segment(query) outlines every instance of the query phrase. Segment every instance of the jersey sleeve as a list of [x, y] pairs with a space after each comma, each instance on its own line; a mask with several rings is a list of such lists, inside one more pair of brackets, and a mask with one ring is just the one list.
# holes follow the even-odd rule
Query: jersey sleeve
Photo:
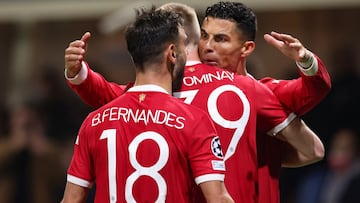
[[82, 75], [82, 80], [75, 83], [73, 83], [67, 78], [67, 83], [70, 88], [87, 104], [91, 106], [96, 108], [100, 107], [116, 98], [122, 94], [128, 88], [125, 86], [119, 85], [115, 83], [109, 82], [101, 75], [91, 70], [87, 63], [83, 62], [83, 71], [86, 73]]
[[214, 180], [224, 181], [225, 165], [224, 163], [220, 140], [217, 134], [214, 126], [209, 117], [204, 113], [203, 113], [198, 122], [194, 123], [195, 128], [191, 135], [192, 135], [191, 140], [188, 147], [189, 151], [189, 155], [190, 165], [192, 169], [194, 176], [196, 184]]
[[316, 69], [316, 71], [312, 71], [305, 72], [306, 70], [299, 68], [300, 77], [296, 79], [290, 80], [276, 80], [272, 78], [267, 77], [259, 80], [264, 84], [271, 89], [283, 105], [288, 109], [294, 112], [299, 116], [303, 115], [309, 111], [317, 105], [329, 92], [331, 88], [331, 80], [325, 66], [321, 60], [318, 56], [314, 55], [315, 58], [314, 63], [312, 68]]
[[90, 152], [89, 149], [89, 144], [88, 140], [89, 132], [87, 132], [89, 128], [89, 121], [85, 120], [81, 126], [77, 137], [75, 142], [73, 154], [67, 174], [67, 181], [80, 186], [88, 188], [92, 187], [94, 179], [94, 173], [92, 169]]
[[260, 82], [256, 82], [255, 84], [256, 100], [255, 100], [257, 116], [257, 130], [262, 133], [265, 133], [269, 135], [274, 136], [279, 132], [286, 127], [293, 121], [296, 116], [293, 112], [284, 109], [284, 108], [278, 99], [272, 91]]

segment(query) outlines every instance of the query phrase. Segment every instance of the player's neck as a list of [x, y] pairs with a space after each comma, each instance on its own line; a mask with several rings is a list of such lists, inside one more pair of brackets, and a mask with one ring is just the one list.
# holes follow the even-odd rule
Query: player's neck
[[157, 85], [163, 88], [170, 94], [172, 93], [172, 77], [168, 70], [156, 71], [153, 71], [157, 69], [149, 69], [145, 72], [136, 71], [136, 77], [135, 81], [134, 86], [140, 85], [144, 85], [149, 84]]
[[186, 47], [187, 61], [200, 61], [200, 58], [198, 52], [198, 46], [194, 45], [187, 45]]
[[236, 69], [235, 69], [237, 74], [246, 76], [248, 73], [247, 74], [246, 64], [246, 60], [240, 60], [236, 67]]

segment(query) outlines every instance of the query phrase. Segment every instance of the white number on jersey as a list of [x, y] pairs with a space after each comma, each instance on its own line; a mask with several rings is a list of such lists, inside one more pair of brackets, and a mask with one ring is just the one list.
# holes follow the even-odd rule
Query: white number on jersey
[[[208, 108], [208, 112], [212, 120], [219, 125], [225, 128], [230, 129], [235, 129], [234, 133], [225, 154], [224, 160], [226, 160], [232, 156], [235, 152], [235, 150], [240, 139], [244, 132], [246, 126], [249, 120], [250, 114], [250, 104], [247, 98], [243, 92], [237, 87], [233, 85], [224, 85], [220, 86], [211, 92], [208, 98], [207, 104]], [[231, 91], [235, 93], [240, 99], [243, 106], [243, 112], [241, 116], [238, 120], [234, 121], [228, 120], [222, 117], [220, 113], [219, 114], [219, 109], [217, 105], [217, 101], [220, 95], [227, 91]], [[185, 98], [184, 102], [190, 104], [192, 102], [199, 90], [191, 90], [187, 91], [179, 92], [174, 93], [174, 96], [180, 98]]]
[[[159, 195], [156, 203], [164, 203], [167, 191], [167, 186], [164, 178], [158, 173], [166, 164], [168, 160], [169, 156], [169, 148], [167, 143], [165, 139], [159, 134], [155, 132], [151, 131], [147, 131], [137, 135], [134, 139], [130, 144], [128, 148], [129, 152], [129, 157], [130, 163], [135, 170], [131, 175], [127, 178], [125, 188], [125, 197], [127, 202], [136, 202], [132, 192], [135, 181], [141, 176], [148, 176], [152, 178], [156, 183], [158, 187]], [[108, 155], [108, 171], [110, 198], [110, 202], [117, 202], [116, 169], [116, 129], [107, 129], [109, 130], [104, 130], [100, 138], [101, 139], [107, 139]], [[159, 146], [160, 152], [158, 161], [154, 165], [147, 167], [142, 166], [136, 159], [136, 154], [140, 143], [145, 140], [152, 140]]]

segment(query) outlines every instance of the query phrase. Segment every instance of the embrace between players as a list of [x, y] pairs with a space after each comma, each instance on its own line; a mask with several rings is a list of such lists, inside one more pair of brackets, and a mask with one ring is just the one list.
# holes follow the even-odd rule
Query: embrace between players
[[252, 10], [240, 2], [220, 2], [206, 8], [205, 17], [200, 28], [195, 9], [179, 3], [168, 3], [156, 9], [138, 10], [137, 18], [128, 28], [126, 34], [127, 45], [135, 66], [136, 80], [126, 86], [108, 82], [99, 74], [91, 70], [85, 59], [86, 47], [91, 33], [85, 33], [80, 40], [73, 41], [65, 51], [65, 75], [69, 85], [86, 103], [99, 109], [89, 114], [81, 126], [75, 145], [73, 158], [69, 167], [63, 202], [84, 202], [92, 185], [96, 182], [95, 202], [245, 202], [274, 203], [279, 202], [279, 175], [281, 167], [299, 167], [319, 161], [324, 157], [324, 147], [320, 139], [299, 117], [309, 111], [323, 99], [331, 88], [330, 79], [325, 66], [319, 58], [303, 46], [299, 40], [289, 35], [272, 32], [264, 36], [265, 40], [295, 62], [301, 77], [293, 80], [278, 80], [267, 78], [257, 81], [246, 71], [246, 59], [254, 51], [257, 26], [256, 17]]

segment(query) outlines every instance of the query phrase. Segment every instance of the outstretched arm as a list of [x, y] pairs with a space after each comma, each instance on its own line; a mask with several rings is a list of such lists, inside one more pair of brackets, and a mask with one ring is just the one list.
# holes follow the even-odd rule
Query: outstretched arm
[[305, 114], [317, 105], [329, 92], [331, 88], [331, 80], [324, 64], [319, 57], [313, 54], [302, 45], [300, 41], [290, 35], [280, 34], [272, 31], [271, 35], [268, 34], [264, 35], [264, 39], [280, 51], [286, 56], [295, 61], [297, 64], [300, 76], [299, 78], [292, 80], [278, 80], [271, 78], [264, 78], [259, 80], [271, 89], [285, 107], [300, 116]]
[[[285, 108], [295, 113], [300, 116], [305, 114], [317, 105], [327, 95], [331, 88], [331, 80], [325, 66], [320, 58], [305, 48], [299, 40], [290, 35], [272, 32], [263, 36], [268, 43], [276, 48], [286, 56], [296, 62], [299, 71], [300, 77], [293, 80], [276, 80], [272, 78], [265, 78], [260, 81], [271, 89]], [[301, 120], [297, 118], [293, 123], [285, 132], [285, 134], [278, 136], [287, 141], [289, 145], [285, 144], [282, 161], [282, 165], [288, 167], [296, 167], [305, 165], [316, 162], [322, 159], [324, 155], [324, 148], [322, 143], [318, 136]], [[299, 129], [297, 131], [291, 129]]]
[[99, 107], [107, 103], [121, 95], [125, 91], [126, 87], [113, 83], [107, 81], [104, 77], [97, 73], [91, 70], [86, 62], [84, 61], [86, 52], [87, 43], [91, 36], [89, 32], [86, 32], [80, 40], [76, 40], [72, 42], [68, 46], [65, 51], [65, 76], [67, 80], [67, 83], [72, 90], [86, 103], [94, 107]]

